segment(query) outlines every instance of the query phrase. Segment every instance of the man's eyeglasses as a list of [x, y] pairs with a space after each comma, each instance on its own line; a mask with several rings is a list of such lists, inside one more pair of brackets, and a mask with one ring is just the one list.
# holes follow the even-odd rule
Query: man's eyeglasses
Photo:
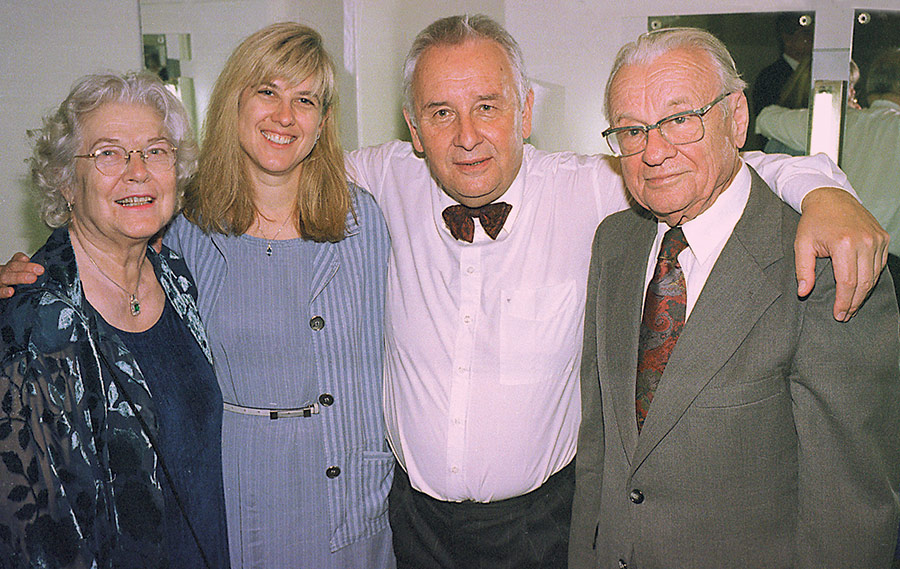
[[710, 111], [714, 106], [733, 93], [724, 93], [710, 103], [698, 109], [680, 112], [664, 118], [652, 125], [631, 125], [606, 129], [602, 134], [614, 154], [619, 157], [627, 157], [643, 152], [647, 146], [649, 131], [659, 129], [660, 135], [672, 145], [683, 145], [700, 141], [705, 133], [702, 117]]
[[173, 146], [166, 141], [161, 141], [152, 144], [140, 150], [129, 150], [117, 145], [105, 145], [88, 154], [73, 156], [77, 158], [89, 158], [94, 160], [95, 166], [100, 173], [107, 176], [120, 176], [125, 170], [132, 154], [139, 154], [147, 169], [156, 172], [163, 172], [171, 170], [175, 164], [177, 147]]

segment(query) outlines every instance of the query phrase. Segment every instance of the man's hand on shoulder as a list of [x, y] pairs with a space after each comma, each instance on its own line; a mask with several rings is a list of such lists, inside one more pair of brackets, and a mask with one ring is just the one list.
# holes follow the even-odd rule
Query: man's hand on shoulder
[[815, 257], [831, 257], [836, 284], [834, 318], [839, 321], [847, 321], [855, 314], [877, 282], [881, 272], [887, 261], [889, 236], [874, 217], [849, 193], [839, 188], [825, 188], [815, 189], [805, 197], [802, 204], [803, 213], [798, 228], [795, 246], [798, 295], [802, 297], [810, 294], [815, 283]]
[[13, 285], [26, 284], [34, 283], [39, 275], [44, 272], [44, 268], [40, 265], [29, 262], [29, 257], [23, 253], [19, 252], [14, 255], [6, 265], [0, 265], [0, 298], [9, 298], [13, 296], [14, 292]]

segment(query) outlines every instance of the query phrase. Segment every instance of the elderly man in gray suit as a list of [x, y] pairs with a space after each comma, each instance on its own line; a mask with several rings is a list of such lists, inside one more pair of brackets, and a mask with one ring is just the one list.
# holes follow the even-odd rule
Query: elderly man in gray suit
[[596, 231], [589, 279], [582, 370], [583, 419], [579, 434], [569, 567], [668, 568], [888, 567], [893, 552], [900, 508], [896, 491], [900, 477], [900, 379], [898, 375], [898, 311], [887, 273], [851, 323], [835, 322], [828, 307], [835, 285], [827, 260], [818, 263], [816, 287], [807, 298], [797, 298], [793, 244], [798, 218], [738, 156], [749, 123], [745, 87], [725, 46], [702, 30], [682, 29], [649, 33], [621, 49], [607, 85], [606, 106], [611, 128], [603, 132], [619, 159], [629, 192], [640, 207], [608, 217]]

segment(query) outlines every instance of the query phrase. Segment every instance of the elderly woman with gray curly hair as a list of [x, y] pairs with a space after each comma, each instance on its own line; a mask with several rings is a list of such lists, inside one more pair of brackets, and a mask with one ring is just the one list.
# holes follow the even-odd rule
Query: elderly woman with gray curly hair
[[0, 304], [0, 558], [14, 567], [228, 567], [221, 462], [222, 397], [214, 375], [208, 341], [195, 304], [196, 288], [183, 260], [164, 247], [159, 254], [149, 244], [176, 214], [185, 185], [195, 169], [197, 152], [183, 107], [156, 78], [142, 74], [86, 76], [33, 136], [32, 178], [42, 194], [41, 217], [55, 230], [34, 257], [47, 269], [35, 283], [18, 287], [15, 297]]

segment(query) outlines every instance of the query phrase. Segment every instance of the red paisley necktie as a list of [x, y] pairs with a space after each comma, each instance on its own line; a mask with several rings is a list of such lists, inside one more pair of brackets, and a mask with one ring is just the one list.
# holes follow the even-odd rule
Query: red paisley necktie
[[655, 270], [647, 290], [640, 333], [636, 385], [636, 413], [638, 432], [641, 430], [659, 381], [684, 325], [686, 314], [686, 288], [684, 275], [677, 259], [678, 254], [687, 247], [687, 242], [680, 226], [667, 231], [663, 238]]
[[443, 219], [454, 238], [471, 243], [474, 235], [474, 218], [478, 217], [486, 234], [492, 239], [496, 239], [513, 205], [503, 202], [494, 202], [478, 208], [472, 208], [459, 204], [447, 207], [442, 213]]

